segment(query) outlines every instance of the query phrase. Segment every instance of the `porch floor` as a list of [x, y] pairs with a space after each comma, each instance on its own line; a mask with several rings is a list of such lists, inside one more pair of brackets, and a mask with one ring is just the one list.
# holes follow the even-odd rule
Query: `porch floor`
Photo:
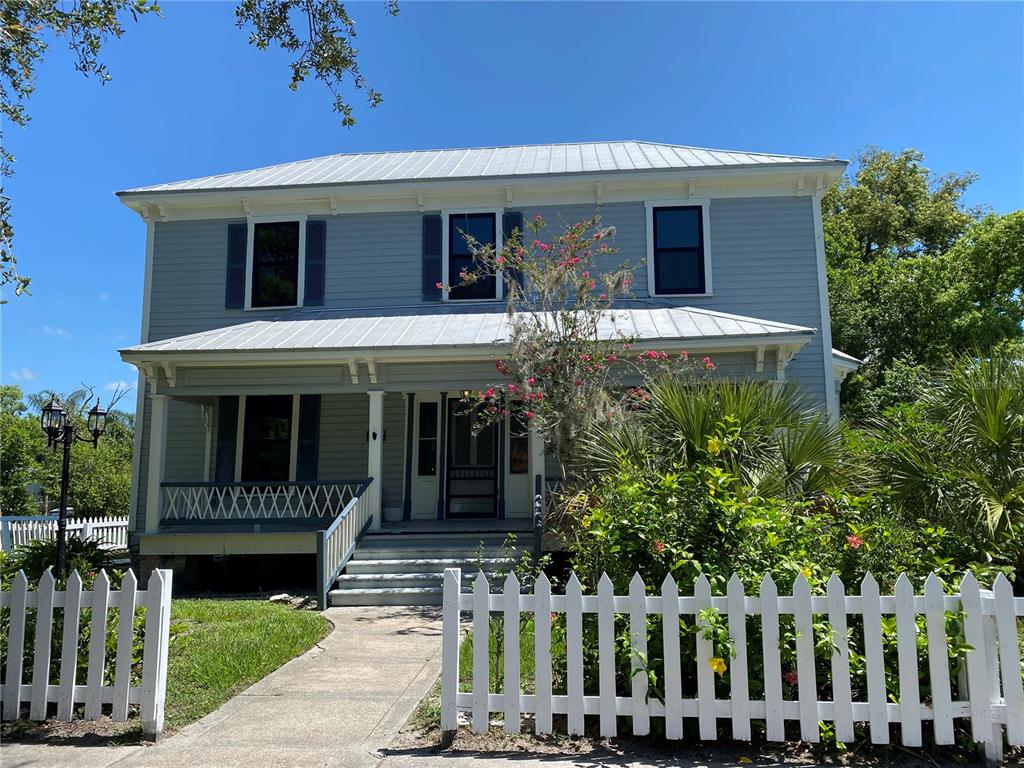
[[466, 519], [429, 520], [385, 521], [380, 529], [369, 531], [375, 535], [425, 534], [446, 535], [456, 533], [492, 533], [496, 534], [513, 533], [524, 533], [532, 530], [532, 519], [501, 520], [488, 518], [468, 518]]

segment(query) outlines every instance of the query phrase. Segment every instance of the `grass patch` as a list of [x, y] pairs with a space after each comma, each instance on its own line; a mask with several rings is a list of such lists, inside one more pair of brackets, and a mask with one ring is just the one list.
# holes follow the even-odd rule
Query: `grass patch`
[[[493, 693], [504, 692], [504, 645], [503, 618], [491, 618], [489, 630], [489, 690]], [[535, 693], [534, 674], [535, 641], [533, 619], [521, 621], [519, 642], [520, 650], [520, 689], [523, 694]], [[426, 731], [440, 728], [440, 681], [437, 681], [420, 703], [408, 722], [408, 726], [417, 730]], [[459, 691], [472, 689], [473, 651], [473, 636], [471, 631], [460, 644], [459, 655]]]
[[208, 714], [239, 692], [311, 647], [328, 633], [331, 624], [318, 613], [260, 600], [196, 599], [172, 600], [171, 616], [173, 639], [169, 652], [165, 717], [167, 730], [176, 730]]

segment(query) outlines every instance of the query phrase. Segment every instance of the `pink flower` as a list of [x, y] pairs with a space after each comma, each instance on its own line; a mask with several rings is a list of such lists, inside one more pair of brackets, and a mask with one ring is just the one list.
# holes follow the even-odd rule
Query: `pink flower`
[[537, 382], [537, 378], [532, 376], [527, 379], [527, 383], [531, 386], [535, 385]]
[[590, 356], [588, 354], [584, 354], [582, 355], [581, 356], [581, 360], [586, 362], [590, 360]]
[[435, 285], [435, 286], [438, 290], [442, 290], [443, 289], [443, 285], [441, 282], [437, 282]]
[[605, 293], [601, 293], [598, 298], [601, 302], [607, 300], [607, 294]]
[[518, 386], [517, 385], [513, 383], [514, 384], [509, 384], [507, 388], [509, 393], [514, 394], [518, 393], [520, 391]]
[[684, 360], [688, 360], [689, 355], [687, 351], [683, 351], [682, 353], [681, 351], [680, 357]]
[[544, 243], [540, 243], [538, 247], [543, 252], [547, 252], [552, 247], [548, 244]]
[[783, 676], [784, 681], [790, 685], [793, 686], [797, 685], [798, 681], [798, 672], [794, 669], [790, 669], [792, 670], [787, 671]]
[[589, 271], [585, 271], [581, 273], [581, 277], [585, 279], [589, 279], [590, 275]]
[[862, 546], [864, 542], [859, 536], [855, 535], [850, 535], [846, 537], [847, 545], [852, 549], [858, 549]]
[[663, 553], [666, 547], [663, 541], [659, 540], [655, 540], [653, 544], [654, 553], [659, 554]]
[[499, 255], [496, 259], [496, 264], [501, 265], [505, 264], [505, 257]]
[[543, 222], [543, 218], [541, 214], [537, 213], [534, 218], [536, 222]]
[[527, 419], [531, 420], [535, 417], [535, 413], [532, 411], [527, 411], [526, 414]]
[[493, 387], [489, 387], [483, 393], [485, 397], [490, 398], [494, 397], [495, 393], [495, 389]]
[[646, 353], [647, 358], [650, 359], [658, 359], [659, 355], [658, 351], [650, 350]]
[[576, 387], [583, 386], [584, 383], [582, 379], [577, 379], [576, 378], [575, 383]]
[[607, 362], [612, 363], [616, 362], [618, 358], [617, 357], [614, 353], [607, 355]]
[[703, 366], [708, 370], [714, 370], [715, 366], [709, 357], [705, 356], [702, 362]]

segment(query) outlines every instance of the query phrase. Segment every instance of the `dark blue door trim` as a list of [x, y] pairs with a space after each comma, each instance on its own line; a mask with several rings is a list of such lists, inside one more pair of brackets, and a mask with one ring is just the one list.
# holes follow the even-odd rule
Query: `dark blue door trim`
[[447, 393], [441, 391], [440, 396], [439, 423], [438, 434], [439, 438], [438, 475], [438, 488], [437, 519], [441, 520], [445, 519], [447, 488], [446, 490], [447, 472], [447, 442], [448, 424]]
[[413, 450], [414, 442], [414, 415], [415, 393], [411, 392], [407, 394], [406, 446], [403, 509], [403, 520], [407, 521], [411, 519]]

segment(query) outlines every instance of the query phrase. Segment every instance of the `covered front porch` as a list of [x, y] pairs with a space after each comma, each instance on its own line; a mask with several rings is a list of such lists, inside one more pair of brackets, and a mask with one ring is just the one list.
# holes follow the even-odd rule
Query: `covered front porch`
[[[524, 533], [533, 527], [535, 497], [543, 494], [549, 469], [542, 438], [513, 404], [507, 417], [480, 430], [463, 394], [491, 385], [507, 328], [504, 314], [484, 311], [378, 316], [324, 310], [212, 331], [123, 350], [124, 359], [140, 367], [147, 383], [141, 398], [132, 538], [139, 557], [172, 558], [291, 555], [315, 555], [319, 593], [324, 596], [366, 535], [374, 535], [374, 547], [387, 549], [414, 538], [418, 560], [468, 554], [476, 539], [495, 549], [508, 531]], [[791, 357], [809, 340], [813, 330], [686, 309], [627, 310], [622, 318], [651, 339], [635, 346], [715, 354], [718, 375], [738, 375], [780, 380]]]

